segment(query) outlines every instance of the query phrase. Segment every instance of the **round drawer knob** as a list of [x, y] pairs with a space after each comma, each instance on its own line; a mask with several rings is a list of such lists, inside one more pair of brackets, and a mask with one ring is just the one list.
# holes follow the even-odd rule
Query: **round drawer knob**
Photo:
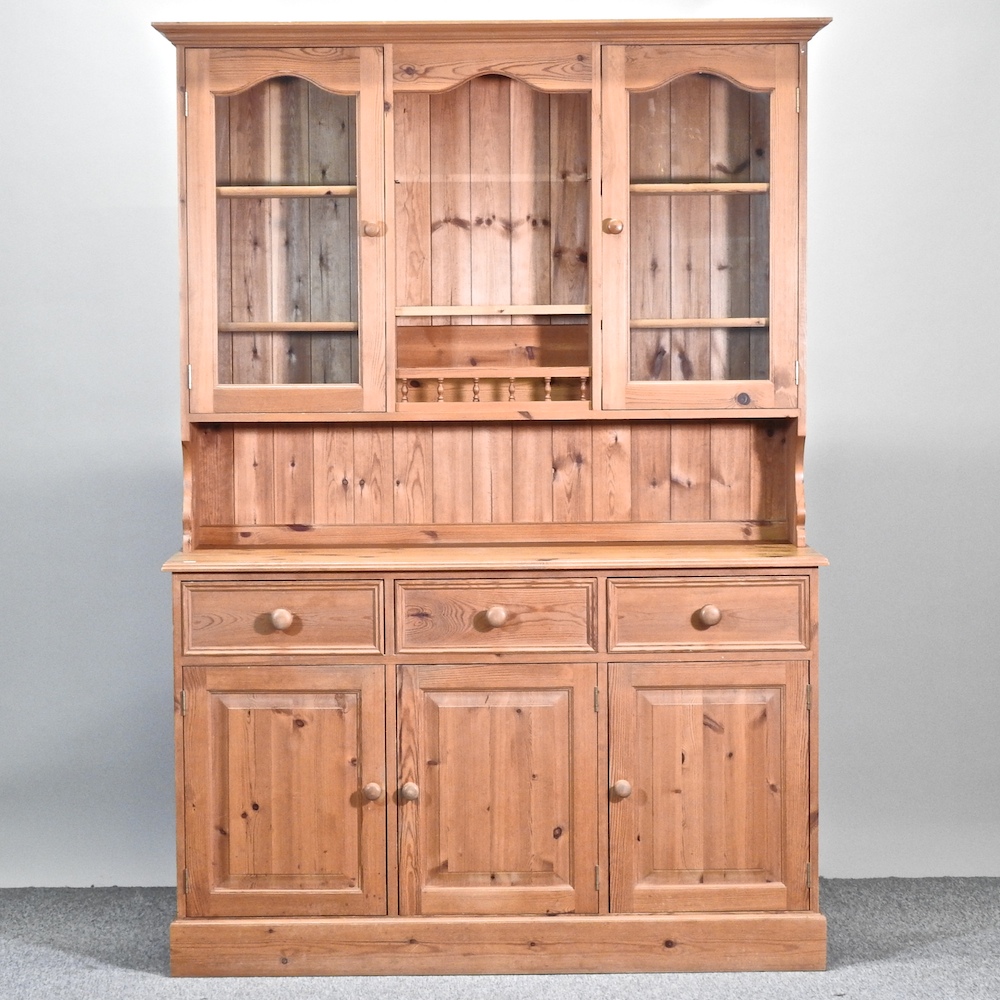
[[602, 228], [604, 233], [611, 235], [618, 235], [622, 233], [624, 229], [624, 225], [623, 220], [611, 218], [603, 219]]
[[294, 620], [294, 615], [289, 610], [282, 608], [274, 609], [270, 614], [270, 620], [273, 627], [279, 631], [285, 631], [291, 626]]
[[707, 627], [713, 626], [719, 623], [722, 617], [722, 612], [717, 606], [709, 604], [699, 609], [697, 613], [697, 620]]
[[623, 799], [629, 797], [632, 793], [632, 786], [628, 780], [620, 779], [613, 784], [612, 790], [617, 797]]
[[363, 234], [367, 237], [376, 237], [381, 235], [382, 231], [382, 225], [378, 222], [365, 222], [363, 225]]
[[365, 799], [369, 801], [377, 801], [382, 795], [382, 787], [377, 783], [371, 782], [364, 785], [362, 789], [362, 794]]
[[502, 627], [508, 620], [509, 616], [507, 609], [502, 606], [493, 606], [488, 609], [485, 614], [486, 619], [489, 625], [494, 628]]
[[419, 797], [420, 791], [418, 785], [412, 782], [405, 782], [399, 790], [399, 797], [406, 801], [416, 801]]

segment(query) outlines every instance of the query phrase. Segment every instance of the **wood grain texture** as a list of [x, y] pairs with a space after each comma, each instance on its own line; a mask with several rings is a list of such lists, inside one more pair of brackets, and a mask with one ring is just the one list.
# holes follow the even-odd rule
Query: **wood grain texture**
[[[536, 579], [494, 581], [482, 580], [398, 582], [396, 589], [396, 647], [400, 652], [486, 651], [513, 651], [525, 653], [547, 651], [597, 651], [597, 585], [594, 579], [549, 581]], [[505, 621], [498, 627], [490, 626], [486, 613], [495, 606], [505, 611]]]
[[778, 662], [729, 666], [722, 664], [672, 665], [616, 664], [611, 667], [611, 775], [630, 779], [634, 793], [611, 803], [612, 871], [612, 911], [630, 912], [780, 910], [804, 908], [808, 833], [807, 812], [800, 797], [809, 784], [805, 773], [808, 726], [805, 705], [805, 662]]
[[402, 667], [399, 707], [400, 742], [414, 747], [398, 778], [419, 785], [419, 799], [401, 805], [402, 813], [413, 815], [401, 827], [401, 909], [404, 914], [593, 913], [598, 908], [592, 861], [597, 837], [596, 715], [591, 706], [597, 670], [592, 664], [552, 665], [545, 670], [509, 665], [472, 667]]
[[[609, 650], [639, 652], [738, 649], [769, 649], [806, 650], [810, 646], [809, 623], [810, 592], [808, 577], [782, 577], [750, 578], [735, 576], [723, 579], [643, 580], [609, 580]], [[707, 626], [697, 618], [697, 611], [707, 605], [719, 608], [722, 618], [715, 624]]]
[[814, 971], [826, 968], [826, 919], [819, 913], [746, 914], [592, 915], [551, 918], [501, 917], [469, 919], [465, 917], [399, 918], [394, 920], [304, 919], [177, 921], [171, 925], [171, 957], [173, 975], [405, 975], [547, 973], [591, 973], [745, 971]]
[[172, 966], [178, 974], [521, 973], [822, 968], [826, 925], [817, 908], [816, 568], [826, 560], [805, 546], [801, 390], [803, 302], [804, 42], [824, 21], [781, 21], [161, 26], [180, 46], [185, 333], [185, 550], [166, 565], [174, 578], [179, 917], [172, 928]]
[[[185, 719], [186, 859], [191, 881], [187, 912], [201, 916], [385, 913], [385, 798], [372, 802], [360, 796], [360, 786], [372, 780], [384, 785], [384, 750], [380, 736], [384, 711], [383, 668], [287, 668], [278, 675], [268, 668], [187, 666], [182, 674], [188, 709]], [[353, 816], [353, 822], [340, 822], [345, 813]]]
[[[182, 587], [182, 651], [188, 656], [223, 655], [339, 653], [344, 654], [377, 654], [384, 651], [384, 599], [381, 581], [268, 582], [250, 581], [190, 581]], [[280, 630], [275, 628], [270, 618], [271, 612], [279, 608], [287, 610], [293, 618], [290, 627]]]
[[344, 22], [266, 22], [244, 23], [214, 22], [156, 22], [152, 26], [177, 45], [242, 48], [262, 45], [302, 47], [418, 42], [422, 44], [488, 42], [497, 50], [512, 42], [554, 42], [569, 40], [613, 43], [656, 42], [676, 44], [713, 43], [737, 44], [806, 42], [831, 21], [827, 18], [725, 18], [721, 19], [534, 20], [522, 21]]
[[314, 545], [323, 526], [407, 525], [445, 529], [468, 525], [467, 539], [486, 538], [488, 525], [618, 525], [623, 533], [632, 524], [640, 534], [652, 525], [683, 525], [686, 537], [700, 529], [707, 538], [720, 526], [730, 525], [735, 538], [765, 526], [780, 534], [795, 503], [789, 496], [797, 437], [785, 421], [678, 421], [625, 424], [549, 423], [294, 425], [246, 425], [200, 428], [191, 444], [195, 526], [203, 541], [221, 537], [220, 530], [286, 526]]

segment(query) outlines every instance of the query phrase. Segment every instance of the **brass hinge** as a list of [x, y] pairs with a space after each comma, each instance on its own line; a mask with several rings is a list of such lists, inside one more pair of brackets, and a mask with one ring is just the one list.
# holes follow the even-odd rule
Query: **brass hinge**
[[188, 117], [189, 109], [188, 97], [188, 93], [185, 89], [184, 94], [184, 118]]
[[183, 891], [186, 896], [190, 891], [190, 880], [189, 871], [186, 867], [183, 871]]
[[800, 113], [800, 88], [796, 87], [795, 97], [796, 103], [796, 114]]
[[594, 709], [595, 713], [600, 713], [600, 690], [597, 686], [594, 689]]
[[193, 374], [192, 365], [188, 363], [187, 368], [187, 387], [189, 391], [193, 388]]
[[806, 867], [806, 878], [807, 888], [811, 888], [812, 882], [812, 866], [811, 862], [807, 862]]
[[181, 713], [182, 717], [187, 715], [187, 703], [186, 690], [182, 689], [180, 692], [180, 705]]
[[595, 865], [595, 890], [598, 891], [600, 890], [600, 881], [601, 871], [599, 865]]
[[812, 685], [807, 683], [805, 691], [806, 711], [811, 713], [812, 707]]
[[795, 385], [798, 386], [800, 379], [800, 364], [798, 359], [796, 359], [794, 367], [794, 375]]

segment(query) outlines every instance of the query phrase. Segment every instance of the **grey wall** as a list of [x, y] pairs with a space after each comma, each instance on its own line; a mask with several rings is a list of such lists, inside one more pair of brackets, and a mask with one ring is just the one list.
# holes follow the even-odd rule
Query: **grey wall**
[[[822, 583], [822, 869], [828, 876], [1000, 875], [1000, 698], [998, 694], [997, 491], [1000, 456], [995, 380], [1000, 367], [997, 330], [1000, 104], [992, 70], [1000, 34], [1000, 8], [974, 0], [829, 0], [825, 2], [623, 1], [613, 13], [628, 17], [834, 16], [810, 48], [810, 419], [807, 470], [810, 542], [833, 560]], [[173, 48], [147, 25], [153, 20], [324, 20], [339, 14], [329, 3], [306, 0], [101, 0], [17, 0], [6, 13], [0, 65], [0, 400], [3, 640], [0, 665], [0, 885], [168, 884], [174, 879], [169, 587], [158, 566], [179, 546], [180, 461], [177, 440], [177, 300]], [[595, 1], [513, 0], [503, 10], [508, 17], [607, 17], [612, 11]], [[383, 0], [378, 17], [406, 19], [413, 5]], [[455, 15], [440, 2], [421, 7], [422, 19]]]

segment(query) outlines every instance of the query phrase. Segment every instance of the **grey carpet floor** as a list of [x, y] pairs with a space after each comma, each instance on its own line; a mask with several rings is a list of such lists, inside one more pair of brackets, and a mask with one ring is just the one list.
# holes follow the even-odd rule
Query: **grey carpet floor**
[[1000, 879], [938, 878], [916, 879], [824, 880], [821, 901], [829, 922], [829, 970], [821, 973], [758, 973], [528, 976], [257, 979], [169, 979], [167, 929], [173, 913], [172, 888], [0, 889], [0, 1000], [271, 1000], [456, 1000], [515, 1000], [585, 1000], [682, 998], [686, 1000], [765, 1000], [845, 998], [849, 1000], [1000, 999]]

